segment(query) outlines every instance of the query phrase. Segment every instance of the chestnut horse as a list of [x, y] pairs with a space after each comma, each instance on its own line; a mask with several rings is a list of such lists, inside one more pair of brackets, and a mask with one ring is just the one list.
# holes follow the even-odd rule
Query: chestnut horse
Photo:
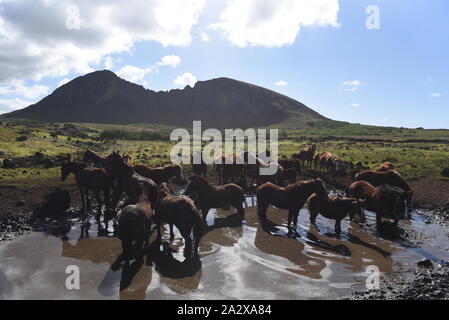
[[336, 174], [341, 171], [345, 169], [344, 168], [342, 160], [332, 153], [328, 152], [321, 152], [319, 156], [320, 169], [320, 173], [324, 168], [328, 175], [333, 175], [333, 178], [335, 182]]
[[152, 168], [142, 164], [138, 164], [133, 166], [134, 170], [140, 175], [147, 178], [151, 179], [159, 185], [165, 182], [168, 183], [170, 178], [175, 177], [176, 179], [176, 183], [180, 185], [185, 182], [182, 171], [182, 166], [175, 164], [162, 167]]
[[79, 162], [68, 162], [61, 165], [61, 181], [65, 181], [67, 177], [71, 173], [75, 175], [76, 182], [80, 192], [82, 205], [82, 210], [90, 210], [89, 190], [92, 190], [97, 201], [98, 206], [97, 221], [102, 211], [103, 201], [101, 197], [101, 191], [104, 195], [104, 200], [107, 212], [109, 208], [109, 188], [111, 185], [111, 179], [107, 174], [105, 169], [88, 167], [87, 163]]
[[[253, 153], [246, 151], [243, 157], [245, 164], [246, 169], [246, 173], [251, 179], [251, 186], [253, 185], [255, 180], [257, 186], [267, 182], [276, 183], [279, 185], [284, 185], [284, 172], [283, 174], [284, 169], [279, 163], [275, 162], [266, 162], [253, 154]], [[262, 174], [262, 170], [270, 168], [270, 167], [274, 167], [275, 171], [273, 174], [269, 175]]]
[[316, 218], [318, 214], [320, 214], [329, 219], [335, 220], [335, 231], [338, 238], [341, 232], [341, 222], [348, 214], [353, 221], [357, 215], [360, 222], [365, 222], [365, 216], [363, 212], [362, 207], [366, 205], [364, 200], [359, 201], [357, 198], [346, 198], [346, 199], [324, 196], [318, 196], [317, 194], [313, 194], [308, 200], [308, 204], [310, 213], [310, 224], [316, 226]]
[[202, 213], [203, 220], [205, 221], [208, 213], [211, 208], [221, 208], [231, 206], [237, 209], [239, 215], [244, 219], [244, 213], [243, 204], [245, 200], [243, 188], [235, 184], [226, 184], [222, 186], [215, 186], [203, 178], [197, 175], [193, 175], [190, 180], [187, 188], [185, 191], [185, 195], [192, 197], [196, 197], [199, 203]]
[[385, 162], [383, 163], [382, 163], [379, 167], [374, 170], [378, 172], [383, 172], [391, 170], [394, 170], [394, 165], [390, 162]]
[[404, 218], [405, 207], [402, 194], [396, 188], [384, 185], [377, 188], [365, 181], [356, 181], [347, 188], [347, 196], [366, 200], [366, 208], [371, 211], [376, 213], [376, 218], [377, 226], [379, 227], [381, 223], [382, 217], [390, 218], [394, 219], [396, 226], [398, 221]]
[[[281, 187], [271, 183], [264, 184], [257, 189], [257, 198], [258, 214], [260, 219], [266, 219], [266, 212], [270, 204], [280, 209], [289, 210], [288, 217], [288, 225], [289, 233], [294, 230], [296, 230], [298, 216], [300, 211], [303, 207], [307, 200], [314, 192], [322, 196], [327, 196], [327, 192], [323, 182], [321, 179], [315, 179], [313, 180], [297, 182], [286, 187]], [[291, 229], [291, 225], [293, 222], [295, 229]]]
[[198, 256], [198, 248], [201, 237], [205, 234], [206, 229], [200, 213], [192, 200], [185, 196], [172, 196], [164, 185], [159, 192], [159, 197], [155, 207], [155, 219], [157, 227], [158, 240], [161, 241], [161, 233], [160, 229], [162, 224], [167, 223], [170, 227], [170, 239], [174, 240], [173, 225], [176, 225], [185, 241], [185, 256], [190, 257], [189, 253], [192, 251], [192, 240], [191, 235], [193, 232], [194, 244], [194, 255]]
[[[304, 168], [308, 167], [309, 170], [311, 170], [314, 157], [316, 150], [316, 146], [314, 143], [312, 146], [301, 149], [297, 158], [301, 161], [302, 167]], [[307, 162], [307, 166], [305, 165]]]
[[128, 197], [127, 204], [135, 204], [140, 202], [142, 197], [141, 193], [143, 189], [147, 192], [146, 199], [153, 204], [154, 204], [157, 199], [158, 193], [158, 189], [156, 183], [152, 180], [136, 173], [132, 167], [128, 165], [122, 157], [117, 153], [114, 152], [106, 158], [107, 170], [114, 179], [117, 179], [117, 187], [114, 193], [114, 208], [115, 208], [122, 193], [125, 191]]
[[390, 170], [382, 172], [371, 170], [365, 170], [355, 175], [355, 181], [366, 181], [376, 187], [383, 185], [388, 185], [401, 188], [404, 192], [403, 191], [403, 196], [406, 201], [407, 207], [407, 211], [409, 214], [412, 210], [413, 202], [413, 192], [409, 184], [398, 172], [394, 170]]

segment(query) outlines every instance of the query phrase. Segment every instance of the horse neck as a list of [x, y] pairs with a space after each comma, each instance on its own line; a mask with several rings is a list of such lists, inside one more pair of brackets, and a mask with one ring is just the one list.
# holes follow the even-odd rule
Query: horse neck
[[216, 191], [216, 187], [212, 185], [206, 181], [205, 180], [201, 180], [201, 181], [198, 188], [198, 193], [200, 196], [205, 195], [206, 195], [211, 192]]

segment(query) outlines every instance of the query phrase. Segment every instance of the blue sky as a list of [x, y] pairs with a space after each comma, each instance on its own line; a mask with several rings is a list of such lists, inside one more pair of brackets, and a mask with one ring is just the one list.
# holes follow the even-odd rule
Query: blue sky
[[[449, 128], [449, 43], [448, 0], [386, 0], [382, 1], [346, 0], [244, 0], [237, 1], [201, 0], [165, 0], [131, 1], [126, 7], [118, 1], [83, 1], [22, 0], [10, 1], [0, 0], [0, 112], [6, 112], [40, 100], [55, 89], [58, 84], [93, 70], [108, 68], [122, 76], [153, 90], [164, 90], [182, 87], [195, 81], [225, 76], [252, 83], [283, 93], [305, 104], [325, 116], [333, 119], [374, 125], [435, 128]], [[377, 5], [380, 15], [380, 30], [368, 30], [364, 24], [369, 15], [365, 11], [369, 5]], [[81, 20], [74, 28], [67, 28], [67, 17], [75, 3]], [[103, 2], [109, 11], [100, 8]]]

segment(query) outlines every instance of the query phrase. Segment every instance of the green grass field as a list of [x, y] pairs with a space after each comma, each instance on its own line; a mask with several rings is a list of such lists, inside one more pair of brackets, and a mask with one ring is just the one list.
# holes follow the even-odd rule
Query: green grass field
[[[439, 175], [443, 167], [449, 166], [449, 131], [375, 127], [331, 121], [319, 121], [305, 129], [280, 128], [279, 154], [289, 156], [298, 152], [299, 148], [316, 142], [318, 152], [325, 151], [333, 152], [346, 161], [362, 162], [364, 166], [374, 168], [384, 161], [391, 161], [407, 179], [418, 179], [431, 176], [437, 179], [445, 179]], [[92, 124], [76, 124], [82, 136], [73, 136], [45, 123], [17, 121], [0, 125], [0, 160], [31, 156], [38, 152], [51, 156], [70, 154], [76, 160], [88, 147], [106, 155], [114, 150], [131, 155], [135, 163], [143, 163], [153, 167], [170, 164], [169, 152], [174, 143], [167, 141], [172, 128], [166, 126], [136, 125], [124, 126]], [[0, 169], [0, 184], [19, 186], [29, 186], [59, 179], [59, 168], [46, 168], [37, 166], [33, 167], [10, 169]], [[104, 141], [99, 138], [107, 131], [119, 137], [111, 141]], [[27, 140], [22, 142], [15, 140], [21, 136], [26, 136]], [[139, 140], [149, 136], [153, 140]]]

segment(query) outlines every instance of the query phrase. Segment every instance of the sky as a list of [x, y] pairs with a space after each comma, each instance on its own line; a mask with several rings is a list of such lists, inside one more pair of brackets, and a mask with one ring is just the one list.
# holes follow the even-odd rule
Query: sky
[[228, 77], [262, 86], [294, 98], [330, 119], [383, 126], [438, 128], [449, 128], [449, 19], [449, 0], [166, 0], [0, 0], [0, 113], [20, 109], [40, 100], [61, 85], [79, 76], [95, 70], [109, 69], [121, 77], [155, 91], [193, 86], [196, 81], [222, 77]]

